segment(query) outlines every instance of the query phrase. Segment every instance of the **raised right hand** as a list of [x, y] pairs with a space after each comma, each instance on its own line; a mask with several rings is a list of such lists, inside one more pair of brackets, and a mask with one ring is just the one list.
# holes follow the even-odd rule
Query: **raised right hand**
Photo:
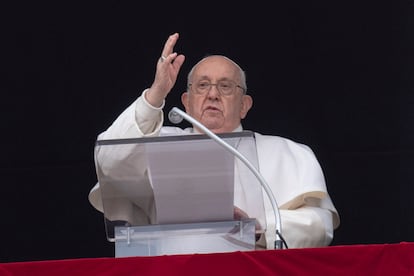
[[162, 105], [163, 101], [174, 86], [177, 79], [178, 74], [183, 63], [185, 59], [185, 56], [181, 54], [179, 55], [174, 51], [174, 47], [179, 37], [179, 33], [175, 33], [170, 35], [165, 44], [160, 57], [157, 62], [155, 77], [153, 82], [146, 94], [146, 99], [152, 106], [159, 107]]

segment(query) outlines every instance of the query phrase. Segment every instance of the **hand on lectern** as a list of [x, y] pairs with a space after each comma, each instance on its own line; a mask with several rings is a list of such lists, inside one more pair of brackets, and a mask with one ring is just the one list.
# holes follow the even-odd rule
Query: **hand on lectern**
[[[234, 206], [234, 219], [237, 220], [247, 219], [250, 218], [246, 212], [236, 206]], [[256, 219], [256, 232], [262, 229], [258, 221]]]
[[246, 212], [245, 212], [241, 209], [236, 206], [234, 206], [234, 219], [237, 220], [245, 219], [249, 218], [249, 217]]

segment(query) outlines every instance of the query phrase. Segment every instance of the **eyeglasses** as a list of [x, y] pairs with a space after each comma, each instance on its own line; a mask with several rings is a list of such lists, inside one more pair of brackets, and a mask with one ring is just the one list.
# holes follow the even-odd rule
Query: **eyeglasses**
[[212, 87], [212, 86], [216, 86], [217, 89], [221, 95], [228, 96], [233, 95], [236, 90], [236, 88], [240, 88], [245, 94], [245, 88], [237, 84], [233, 81], [229, 80], [221, 80], [214, 84], [207, 80], [203, 80], [196, 83], [191, 83], [190, 82], [189, 87], [194, 87], [193, 92], [198, 95], [204, 95], [210, 91]]

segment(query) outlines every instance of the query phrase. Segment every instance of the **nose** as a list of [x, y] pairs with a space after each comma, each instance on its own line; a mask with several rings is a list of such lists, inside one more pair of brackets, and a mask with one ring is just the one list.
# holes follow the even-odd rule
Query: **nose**
[[208, 97], [211, 98], [218, 98], [219, 94], [220, 96], [220, 90], [219, 92], [217, 84], [211, 84], [211, 86], [208, 92]]

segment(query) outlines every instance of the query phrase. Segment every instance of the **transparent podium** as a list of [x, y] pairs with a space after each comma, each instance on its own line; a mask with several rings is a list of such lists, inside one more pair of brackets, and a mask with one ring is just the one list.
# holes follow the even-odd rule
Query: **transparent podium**
[[[247, 251], [255, 249], [256, 236], [264, 233], [266, 225], [263, 198], [263, 191], [260, 183], [252, 172], [232, 153], [207, 136], [200, 134], [111, 140], [97, 140], [95, 147], [95, 166], [101, 193], [107, 240], [115, 243], [115, 257], [140, 256], [152, 256], [182, 254]], [[254, 134], [248, 131], [220, 134], [219, 137], [238, 151], [257, 168], [257, 155]]]

